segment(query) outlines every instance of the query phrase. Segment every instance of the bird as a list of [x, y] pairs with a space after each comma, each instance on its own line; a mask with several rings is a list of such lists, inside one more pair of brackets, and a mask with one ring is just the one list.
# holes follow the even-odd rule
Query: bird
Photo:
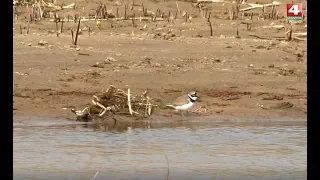
[[184, 116], [183, 111], [186, 111], [192, 108], [194, 105], [198, 97], [196, 92], [195, 91], [189, 94], [187, 94], [188, 98], [187, 97], [187, 101], [182, 102], [184, 101], [173, 103], [175, 104], [170, 104], [166, 105], [166, 107], [170, 107], [176, 110], [176, 111], [180, 111], [182, 116]]

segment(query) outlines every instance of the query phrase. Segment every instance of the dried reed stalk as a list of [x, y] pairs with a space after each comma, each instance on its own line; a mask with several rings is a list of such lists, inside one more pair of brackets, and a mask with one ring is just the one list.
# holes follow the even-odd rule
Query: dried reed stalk
[[131, 105], [131, 100], [130, 93], [130, 89], [128, 89], [128, 94], [127, 92], [128, 96], [127, 100], [128, 99], [127, 101], [130, 115], [134, 114], [133, 113]]
[[289, 31], [284, 32], [287, 34], [285, 34], [287, 38], [288, 41], [291, 41], [292, 39], [292, 27], [291, 25]]
[[152, 110], [152, 105], [153, 104], [149, 103], [149, 96], [148, 98], [148, 114], [150, 117]]
[[60, 32], [62, 35], [63, 31], [63, 27], [64, 21], [62, 21], [61, 24]]
[[208, 24], [209, 22], [210, 32], [210, 36], [214, 36], [213, 35], [212, 25], [210, 20], [211, 14], [211, 13], [210, 11], [207, 19]]
[[185, 23], [187, 23], [188, 17], [188, 13], [186, 11], [185, 16]]
[[148, 102], [145, 106], [145, 116], [146, 118], [149, 110], [148, 109], [149, 106]]
[[30, 24], [30, 18], [27, 23], [27, 34], [29, 34], [30, 26], [29, 28]]
[[34, 20], [34, 19], [33, 6], [32, 8], [31, 6], [30, 10], [30, 14], [31, 22], [35, 21]]
[[59, 36], [59, 31], [58, 28], [59, 30], [58, 26], [58, 22], [56, 14], [54, 14], [54, 19], [56, 26], [56, 34], [58, 38]]
[[236, 17], [235, 19], [238, 19], [239, 15], [239, 13], [240, 5], [238, 3], [236, 6], [235, 18]]
[[126, 21], [127, 17], [127, 5], [125, 3], [124, 10], [124, 18]]
[[94, 180], [97, 176], [99, 172], [100, 171], [97, 171], [91, 180]]
[[271, 11], [272, 17], [270, 18], [274, 19], [275, 7], [276, 6], [272, 5], [272, 10]]
[[134, 2], [134, 0], [132, 3], [131, 10], [132, 12], [135, 4], [134, 3]]
[[251, 23], [247, 23], [246, 26], [247, 24], [247, 31], [250, 31], [252, 26]]
[[77, 45], [78, 36], [79, 34], [80, 24], [81, 22], [79, 18], [78, 25], [75, 37], [74, 44], [75, 45]]
[[28, 11], [28, 18], [30, 22], [31, 19], [31, 13], [28, 5], [28, 3], [26, 7]]
[[103, 18], [107, 18], [108, 16], [108, 14], [105, 3], [104, 5], [104, 11]]
[[119, 18], [119, 8], [117, 8], [116, 11], [116, 17]]
[[176, 0], [177, 11], [180, 15], [181, 13], [181, 9], [180, 9], [177, 1]]
[[174, 18], [175, 19], [177, 19], [178, 11], [176, 11]]
[[229, 18], [230, 20], [234, 20], [234, 12], [232, 8], [230, 11], [229, 9]]
[[239, 34], [239, 30], [237, 25], [236, 37], [240, 37]]
[[135, 27], [135, 13], [133, 13], [132, 18], [132, 26]]
[[201, 17], [204, 18], [205, 18], [203, 14], [202, 8], [199, 4], [199, 10], [201, 14]]
[[142, 8], [143, 17], [145, 15], [144, 12], [145, 8], [143, 2], [141, 6]]
[[273, 19], [276, 20], [277, 20], [278, 13], [277, 12], [276, 5], [273, 13]]
[[101, 3], [100, 3], [96, 11], [95, 19], [96, 17], [96, 19], [99, 18], [99, 15], [102, 8]]
[[72, 39], [72, 44], [75, 45], [74, 36], [73, 30], [71, 29], [70, 28]]

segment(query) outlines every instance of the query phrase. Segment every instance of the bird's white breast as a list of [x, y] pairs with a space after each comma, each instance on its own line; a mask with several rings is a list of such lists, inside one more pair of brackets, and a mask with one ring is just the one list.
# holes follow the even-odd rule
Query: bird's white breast
[[191, 108], [192, 106], [193, 108], [194, 103], [190, 102], [188, 103], [183, 105], [177, 106], [174, 108], [177, 110], [187, 110]]

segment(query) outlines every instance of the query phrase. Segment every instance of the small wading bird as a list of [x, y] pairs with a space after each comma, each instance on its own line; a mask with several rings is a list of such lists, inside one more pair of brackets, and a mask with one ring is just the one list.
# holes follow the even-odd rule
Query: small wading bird
[[187, 94], [188, 98], [187, 101], [181, 102], [177, 102], [171, 105], [171, 104], [165, 106], [170, 107], [176, 110], [176, 111], [180, 111], [182, 116], [184, 116], [183, 111], [186, 111], [192, 108], [194, 105], [198, 97], [196, 92], [192, 92], [194, 93]]

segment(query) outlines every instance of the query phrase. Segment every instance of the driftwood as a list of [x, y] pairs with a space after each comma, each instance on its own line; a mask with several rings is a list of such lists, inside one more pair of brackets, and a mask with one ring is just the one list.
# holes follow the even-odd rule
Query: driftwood
[[301, 36], [299, 37], [306, 37], [307, 36], [307, 32], [302, 32], [304, 33], [292, 33], [292, 34], [297, 36], [297, 37]]
[[276, 1], [271, 2], [273, 3], [265, 4], [259, 4], [247, 3], [247, 5], [251, 6], [249, 7], [238, 10], [241, 11], [246, 11], [258, 8], [263, 8], [263, 11], [265, 7], [271, 7], [278, 6], [282, 3], [280, 3]]
[[[249, 36], [255, 37], [259, 39], [272, 40], [289, 40], [288, 37], [274, 37], [264, 36], [260, 36], [252, 34], [249, 34]], [[296, 37], [293, 37], [291, 36], [290, 40], [306, 41], [307, 41], [307, 39], [303, 39], [295, 36]]]
[[287, 40], [287, 38], [283, 37], [274, 37], [264, 36], [260, 36], [252, 34], [247, 35], [250, 36], [255, 37], [259, 39], [274, 40]]
[[298, 37], [294, 37], [291, 39], [301, 41], [307, 41], [307, 39], [303, 39]]
[[266, 29], [267, 28], [273, 28], [278, 29], [282, 29], [286, 26], [282, 25], [275, 25], [271, 26], [263, 26], [262, 28]]
[[145, 118], [150, 116], [152, 112], [152, 108], [158, 106], [153, 104], [153, 99], [148, 96], [146, 91], [141, 94], [135, 96], [131, 94], [130, 89], [128, 89], [126, 93], [123, 89], [119, 89], [112, 85], [111, 84], [106, 91], [99, 95], [94, 95], [92, 101], [92, 105], [88, 105], [82, 110], [77, 110], [73, 109], [71, 110], [77, 117], [78, 121], [87, 121], [92, 120], [97, 118], [101, 118], [111, 116], [115, 114], [124, 115], [126, 114], [132, 116], [144, 117]]

